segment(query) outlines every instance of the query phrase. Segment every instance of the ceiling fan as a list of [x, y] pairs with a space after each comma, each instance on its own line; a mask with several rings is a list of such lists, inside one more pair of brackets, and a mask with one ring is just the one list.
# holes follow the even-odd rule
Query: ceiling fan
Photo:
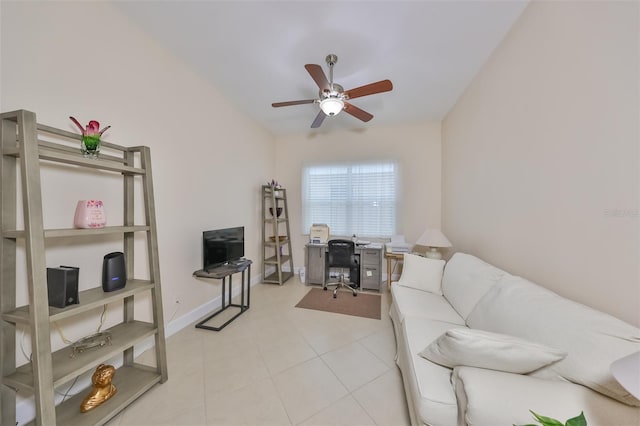
[[335, 116], [343, 110], [347, 113], [365, 122], [371, 121], [373, 115], [351, 104], [348, 100], [360, 97], [383, 92], [391, 91], [393, 87], [392, 82], [388, 79], [369, 84], [345, 91], [341, 85], [333, 82], [333, 68], [339, 58], [334, 54], [329, 54], [326, 58], [326, 62], [329, 68], [329, 81], [326, 76], [321, 66], [316, 64], [306, 64], [305, 68], [319, 87], [319, 95], [318, 99], [312, 99], [272, 103], [272, 107], [279, 107], [314, 103], [318, 103], [320, 107], [320, 111], [312, 123], [310, 128], [317, 128], [322, 124], [326, 116]]

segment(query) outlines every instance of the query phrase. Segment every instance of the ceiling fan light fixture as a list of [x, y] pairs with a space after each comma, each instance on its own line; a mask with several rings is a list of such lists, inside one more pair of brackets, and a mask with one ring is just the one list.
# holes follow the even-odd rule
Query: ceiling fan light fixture
[[334, 116], [338, 114], [344, 107], [344, 103], [342, 99], [335, 97], [324, 98], [320, 103], [320, 108], [326, 115], [330, 116]]
[[349, 102], [352, 99], [374, 94], [391, 91], [393, 88], [391, 81], [387, 79], [357, 87], [347, 91], [340, 85], [333, 81], [333, 69], [337, 61], [337, 56], [333, 54], [329, 54], [326, 58], [327, 65], [329, 66], [329, 79], [319, 64], [305, 64], [305, 68], [318, 87], [319, 90], [317, 99], [310, 99], [272, 103], [272, 107], [280, 107], [312, 103], [319, 104], [321, 111], [317, 112], [316, 117], [310, 127], [315, 128], [319, 127], [327, 116], [334, 116], [338, 114], [343, 110], [348, 114], [363, 122], [369, 122], [374, 116]]

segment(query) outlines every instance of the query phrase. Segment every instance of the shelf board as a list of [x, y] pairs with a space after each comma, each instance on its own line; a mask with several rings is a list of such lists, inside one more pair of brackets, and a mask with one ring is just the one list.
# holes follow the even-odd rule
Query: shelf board
[[[110, 292], [104, 292], [100, 286], [79, 292], [79, 304], [71, 305], [64, 308], [49, 307], [50, 322], [54, 322], [66, 318], [71, 317], [104, 305], [115, 302], [144, 291], [152, 289], [155, 283], [145, 280], [127, 280], [126, 286], [122, 289]], [[30, 320], [29, 316], [28, 305], [24, 305], [2, 315], [4, 320], [13, 323], [29, 324]]]
[[[52, 134], [60, 136], [66, 138], [70, 139], [75, 140], [80, 143], [82, 139], [80, 134], [71, 132], [42, 124], [37, 122], [37, 128], [40, 132]], [[129, 149], [127, 147], [103, 140], [101, 140], [101, 146], [112, 148], [116, 150], [122, 151], [126, 151]]]
[[[86, 413], [80, 413], [80, 405], [89, 391], [87, 390], [79, 393], [56, 407], [56, 416], [57, 424], [69, 426], [101, 425], [107, 422], [153, 386], [161, 381], [161, 375], [135, 363], [133, 366], [122, 367], [116, 370], [112, 383], [117, 387], [117, 393], [101, 405]], [[35, 425], [32, 421], [29, 426]]]
[[[268, 276], [264, 279], [263, 280], [264, 283], [275, 283], [280, 284], [280, 280], [279, 282], [278, 277], [277, 271]], [[282, 272], [282, 281], [283, 283], [293, 276], [294, 274], [291, 272]]]
[[[287, 222], [287, 218], [283, 218], [281, 217], [275, 220], [277, 220], [277, 223], [283, 223]], [[273, 223], [274, 221], [274, 219], [272, 218], [266, 218], [264, 219], [265, 223]]]
[[[85, 158], [79, 153], [75, 153], [67, 152], [61, 149], [50, 148], [54, 144], [39, 144], [38, 154], [41, 160], [47, 160], [67, 164], [76, 165], [99, 170], [118, 172], [127, 175], [143, 175], [147, 173], [143, 168], [130, 167], [118, 162], [99, 158], [95, 159]], [[3, 151], [3, 155], [19, 157], [19, 147], [8, 148]]]
[[[76, 237], [93, 237], [98, 235], [119, 234], [134, 232], [150, 231], [150, 227], [147, 225], [136, 225], [134, 226], [115, 226], [99, 228], [77, 229], [79, 228], [55, 229], [44, 229], [44, 238]], [[2, 233], [5, 238], [25, 238], [25, 230], [5, 230]]]
[[[157, 330], [153, 324], [139, 321], [125, 322], [103, 331], [111, 332], [112, 337], [110, 345], [88, 349], [71, 357], [72, 349], [68, 346], [57, 351], [52, 354], [53, 374], [54, 387], [58, 387], [79, 375], [94, 368], [101, 363], [104, 362], [144, 339], [153, 335]], [[18, 389], [33, 392], [33, 376], [32, 365], [28, 363], [17, 368], [15, 372], [2, 380], [4, 384]]]
[[[78, 155], [78, 146], [74, 147], [63, 145], [56, 143], [42, 140], [38, 139], [39, 146], [69, 153], [72, 155]], [[106, 160], [115, 161], [124, 164], [124, 158], [119, 156], [108, 155], [101, 151], [100, 156], [100, 160]], [[101, 140], [101, 146], [105, 147], [108, 145], [113, 145]], [[78, 134], [77, 143], [80, 144], [81, 140]]]
[[289, 239], [282, 239], [284, 240], [279, 240], [279, 242], [271, 241], [266, 241], [264, 244], [265, 246], [270, 247], [278, 247], [283, 246], [289, 243]]
[[[264, 263], [269, 264], [277, 265], [278, 264], [277, 257], [275, 256], [271, 257], [270, 257], [264, 260]], [[286, 262], [289, 261], [290, 257], [289, 255], [284, 255], [280, 256], [280, 262], [281, 264]]]

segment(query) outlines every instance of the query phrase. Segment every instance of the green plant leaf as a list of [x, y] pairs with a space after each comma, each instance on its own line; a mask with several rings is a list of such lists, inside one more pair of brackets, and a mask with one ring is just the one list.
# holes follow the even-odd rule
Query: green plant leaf
[[552, 418], [539, 415], [536, 413], [530, 410], [530, 411], [539, 422], [544, 426], [565, 426], [563, 423], [557, 420]]
[[566, 426], [587, 426], [587, 422], [583, 412], [581, 412], [580, 415], [570, 419], [566, 421]]

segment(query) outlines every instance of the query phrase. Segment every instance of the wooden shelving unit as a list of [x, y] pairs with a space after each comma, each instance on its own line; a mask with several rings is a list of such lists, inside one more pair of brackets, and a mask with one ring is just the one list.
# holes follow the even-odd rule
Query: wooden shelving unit
[[[0, 424], [13, 426], [16, 421], [16, 390], [33, 393], [35, 401], [35, 425], [99, 425], [105, 423], [155, 384], [164, 382], [168, 379], [161, 292], [157, 237], [150, 153], [149, 147], [127, 147], [105, 142], [101, 144], [115, 154], [101, 154], [99, 159], [84, 158], [79, 151], [80, 135], [36, 123], [36, 114], [20, 110], [1, 114], [0, 141], [1, 158], [0, 165], [1, 184], [0, 189], [0, 313], [2, 320], [0, 326]], [[40, 167], [42, 160], [121, 174], [123, 179], [124, 211], [124, 225], [94, 229], [44, 229]], [[122, 236], [128, 280], [123, 289], [111, 292], [103, 292], [101, 286], [82, 291], [79, 296], [80, 303], [63, 308], [48, 307], [45, 255], [45, 240], [66, 237], [77, 243], [91, 243], [91, 238], [109, 234]], [[71, 348], [66, 347], [51, 353], [51, 324], [115, 302], [123, 302], [123, 321], [107, 330], [112, 336], [110, 344], [84, 351], [70, 358]], [[122, 355], [123, 365], [117, 372], [113, 382], [119, 390], [115, 396], [88, 413], [80, 413], [80, 404], [84, 396], [82, 392], [55, 407], [54, 389], [117, 355]], [[134, 233], [146, 236], [149, 280], [134, 279]], [[30, 363], [16, 367], [16, 324], [30, 327], [32, 355]], [[135, 345], [152, 336], [155, 341], [156, 367], [151, 367], [135, 363], [133, 358]], [[146, 293], [151, 295], [153, 318], [151, 322], [134, 320], [134, 297]], [[134, 225], [134, 180], [137, 176], [142, 182], [145, 225]], [[26, 252], [27, 283], [16, 283], [16, 240], [23, 240]], [[16, 307], [16, 286], [27, 285], [30, 303]], [[17, 229], [17, 188], [21, 188], [24, 229]], [[78, 148], [40, 138], [44, 135], [73, 142]]]
[[[268, 283], [275, 283], [281, 285], [286, 281], [293, 276], [294, 270], [292, 256], [291, 239], [286, 191], [284, 188], [274, 188], [268, 185], [262, 185], [262, 270], [263, 282]], [[282, 267], [288, 264], [288, 271], [284, 271]], [[281, 208], [280, 216], [276, 212]], [[276, 270], [267, 275], [271, 269]]]

